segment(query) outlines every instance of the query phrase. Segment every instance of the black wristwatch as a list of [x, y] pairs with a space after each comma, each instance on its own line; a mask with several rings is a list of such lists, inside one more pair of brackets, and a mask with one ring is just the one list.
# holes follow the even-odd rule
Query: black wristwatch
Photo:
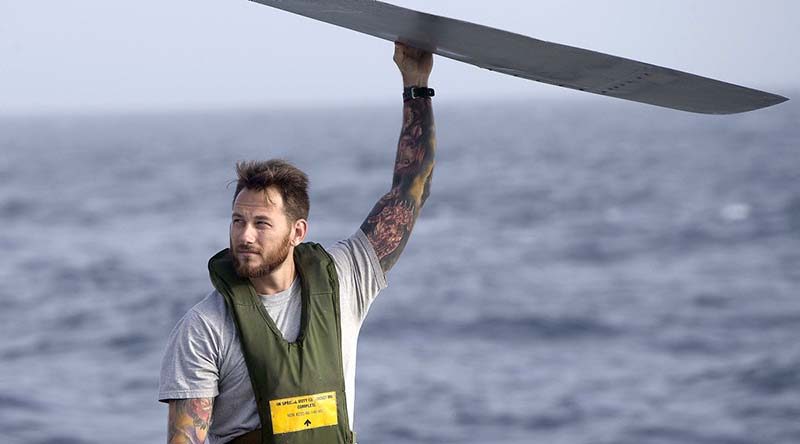
[[436, 94], [432, 88], [424, 87], [411, 86], [409, 87], [405, 87], [403, 91], [403, 98], [404, 102], [418, 98], [427, 98], [432, 97]]

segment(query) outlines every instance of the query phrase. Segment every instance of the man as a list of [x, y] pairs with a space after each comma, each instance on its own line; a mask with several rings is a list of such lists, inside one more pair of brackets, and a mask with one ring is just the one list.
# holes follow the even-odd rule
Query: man
[[432, 68], [432, 54], [396, 43], [394, 59], [402, 75], [404, 86], [403, 124], [390, 191], [381, 198], [354, 235], [326, 250], [316, 244], [303, 243], [308, 229], [308, 196], [306, 175], [284, 161], [239, 162], [230, 229], [230, 247], [209, 260], [209, 271], [215, 290], [193, 308], [179, 322], [170, 336], [162, 364], [159, 400], [168, 403], [168, 443], [221, 443], [355, 443], [353, 430], [356, 348], [359, 329], [376, 294], [386, 286], [385, 274], [392, 268], [407, 242], [419, 212], [428, 195], [434, 162], [435, 138], [428, 77]]

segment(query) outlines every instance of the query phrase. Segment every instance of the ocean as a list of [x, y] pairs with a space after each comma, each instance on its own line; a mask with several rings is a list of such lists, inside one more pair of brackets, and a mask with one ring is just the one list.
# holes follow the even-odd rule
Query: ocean
[[[772, 108], [735, 116], [703, 116], [604, 99], [450, 103], [435, 98], [438, 144], [432, 191], [408, 245], [366, 320], [359, 344], [355, 427], [361, 443], [625, 444], [800, 444], [800, 102], [792, 101]], [[399, 104], [393, 107], [39, 115], [0, 118], [0, 305], [0, 442], [11, 444], [165, 443], [167, 406], [157, 402], [158, 367], [168, 334], [178, 319], [210, 290], [205, 262], [226, 245], [235, 161], [285, 157], [311, 176], [310, 240], [328, 244], [353, 234], [379, 197], [389, 189], [401, 118]]]

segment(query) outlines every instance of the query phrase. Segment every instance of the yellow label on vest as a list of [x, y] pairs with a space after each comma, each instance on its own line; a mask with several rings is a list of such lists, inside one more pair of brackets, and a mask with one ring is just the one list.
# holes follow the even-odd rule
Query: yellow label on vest
[[270, 401], [270, 410], [272, 421], [273, 434], [280, 434], [333, 425], [338, 425], [336, 391], [275, 400]]

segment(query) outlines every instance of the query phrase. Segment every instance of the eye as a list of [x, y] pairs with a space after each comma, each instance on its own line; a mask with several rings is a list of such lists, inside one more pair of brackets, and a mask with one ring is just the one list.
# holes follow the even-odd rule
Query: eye
[[258, 221], [257, 223], [256, 221], [256, 226], [263, 228], [269, 227], [271, 226], [268, 222], [264, 221]]

